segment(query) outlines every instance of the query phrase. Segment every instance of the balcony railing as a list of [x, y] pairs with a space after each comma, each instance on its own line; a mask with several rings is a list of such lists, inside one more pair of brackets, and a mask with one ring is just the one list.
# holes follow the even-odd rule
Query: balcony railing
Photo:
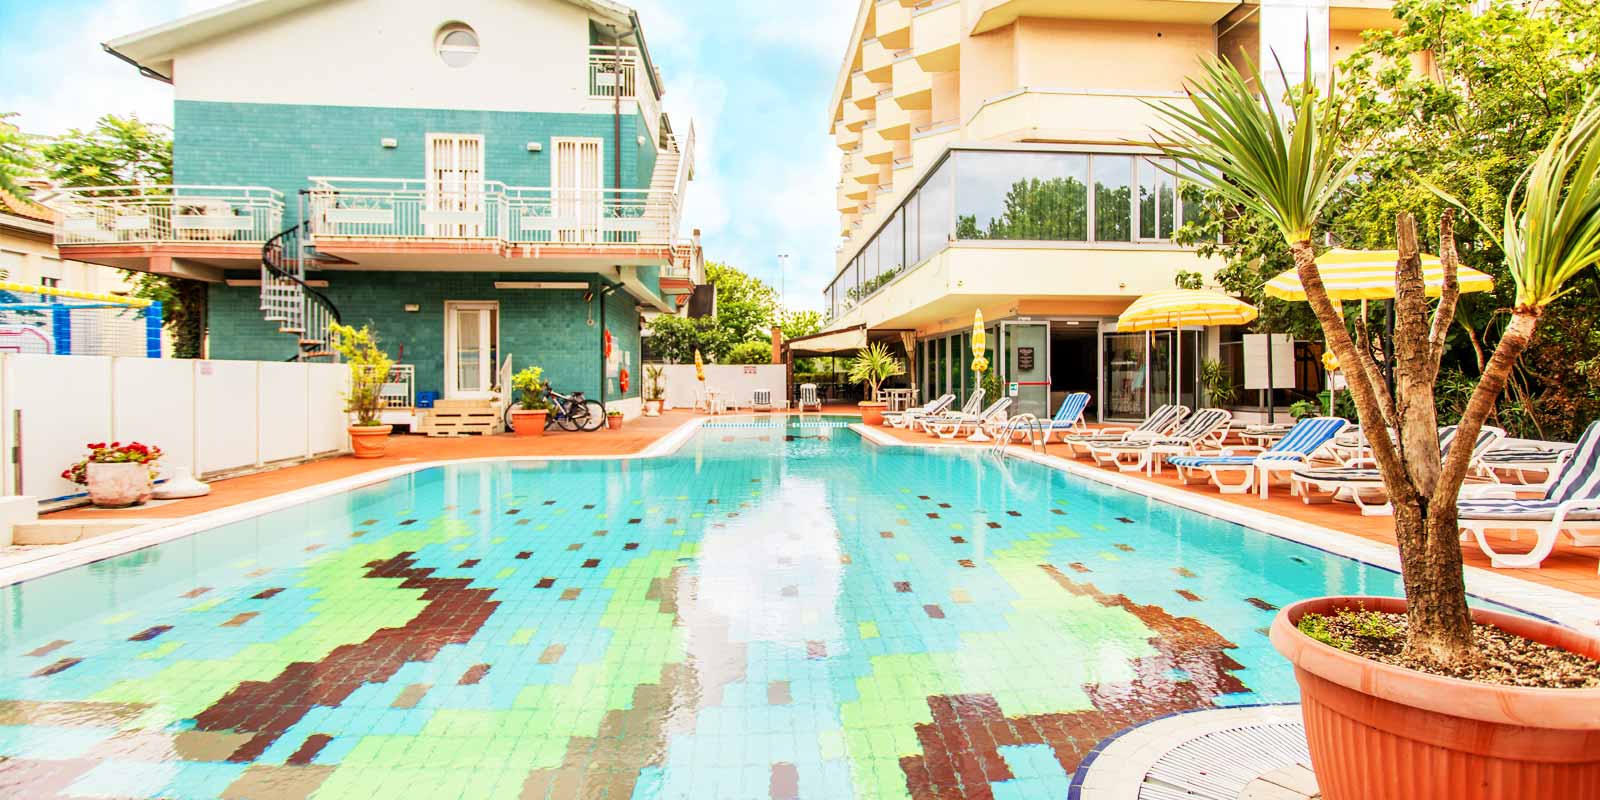
[[263, 243], [282, 229], [283, 199], [280, 192], [266, 187], [236, 186], [158, 185], [83, 187], [59, 190], [48, 204], [58, 215], [54, 233], [57, 246], [99, 244], [189, 242], [222, 243]]
[[677, 196], [644, 189], [573, 189], [508, 186], [499, 182], [434, 182], [406, 179], [314, 177], [309, 195], [311, 230], [314, 237], [451, 240], [493, 240], [513, 244], [670, 246], [678, 208]]
[[636, 100], [654, 136], [660, 109], [654, 86], [646, 73], [646, 64], [637, 47], [589, 46], [587, 83], [589, 96], [594, 99], [612, 99], [618, 97]]

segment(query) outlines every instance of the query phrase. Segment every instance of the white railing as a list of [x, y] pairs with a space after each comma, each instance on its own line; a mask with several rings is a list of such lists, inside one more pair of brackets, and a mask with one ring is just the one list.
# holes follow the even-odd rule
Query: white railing
[[673, 194], [671, 201], [673, 208], [669, 237], [675, 241], [677, 237], [677, 226], [680, 216], [681, 202], [686, 193], [688, 181], [692, 178], [694, 171], [696, 138], [694, 122], [691, 118], [687, 131], [680, 141], [675, 135], [667, 143], [670, 150], [678, 154], [677, 173], [675, 177]]
[[670, 246], [678, 214], [677, 194], [667, 197], [653, 196], [649, 189], [553, 189], [549, 187], [516, 187], [497, 182], [432, 183], [424, 180], [360, 178], [314, 177], [309, 195], [312, 237], [452, 239], [492, 239], [512, 244]]
[[413, 408], [415, 404], [415, 391], [414, 364], [396, 364], [391, 366], [385, 381], [380, 389], [380, 397], [387, 408]]
[[653, 83], [646, 72], [646, 64], [637, 47], [594, 45], [589, 47], [587, 84], [590, 98], [609, 100], [618, 97], [637, 101], [653, 141], [658, 130], [661, 111]]
[[154, 185], [132, 186], [78, 187], [58, 190], [48, 204], [58, 215], [55, 227], [56, 245], [180, 242], [223, 242], [262, 243], [282, 230], [283, 194], [267, 187], [245, 186]]

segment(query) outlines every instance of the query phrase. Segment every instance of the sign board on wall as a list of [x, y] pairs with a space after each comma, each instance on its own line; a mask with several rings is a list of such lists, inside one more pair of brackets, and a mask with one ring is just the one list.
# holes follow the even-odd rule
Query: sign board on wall
[[1019, 382], [1009, 382], [1007, 390], [1007, 397], [1015, 398], [1019, 396]]
[[1035, 352], [1033, 347], [1018, 347], [1016, 352], [1017, 356], [1017, 367], [1020, 372], [1030, 372], [1034, 370], [1035, 364]]
[[[1287, 334], [1246, 334], [1243, 338], [1243, 352], [1245, 379], [1244, 388], [1248, 390], [1275, 388], [1292, 388], [1294, 384], [1294, 350], [1292, 337]], [[1268, 341], [1270, 337], [1271, 343], [1271, 381], [1268, 380]]]

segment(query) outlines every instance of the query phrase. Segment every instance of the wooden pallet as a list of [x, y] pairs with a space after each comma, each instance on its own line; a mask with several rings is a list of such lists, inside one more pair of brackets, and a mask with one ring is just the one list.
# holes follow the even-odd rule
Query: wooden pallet
[[499, 405], [491, 400], [438, 400], [432, 409], [427, 410], [416, 432], [435, 437], [451, 437], [475, 434], [488, 435], [500, 432], [502, 423]]

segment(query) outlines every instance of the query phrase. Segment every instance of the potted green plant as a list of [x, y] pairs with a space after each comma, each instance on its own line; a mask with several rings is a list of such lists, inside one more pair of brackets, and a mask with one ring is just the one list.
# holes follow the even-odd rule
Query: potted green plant
[[160, 448], [139, 443], [88, 443], [89, 455], [65, 469], [60, 477], [86, 487], [93, 506], [105, 508], [119, 508], [140, 505], [149, 500], [152, 494], [152, 483], [157, 473], [156, 464], [163, 454]]
[[903, 366], [900, 360], [892, 355], [886, 346], [881, 343], [872, 343], [863, 349], [849, 362], [848, 374], [851, 381], [863, 384], [868, 390], [868, 398], [858, 404], [861, 410], [863, 425], [881, 425], [886, 404], [880, 400], [882, 383], [890, 377], [903, 373]]
[[[1585, 660], [1600, 657], [1600, 637], [1553, 623], [1472, 608], [1467, 604], [1457, 502], [1473, 448], [1455, 447], [1440, 455], [1434, 389], [1460, 292], [1452, 210], [1440, 215], [1438, 302], [1430, 307], [1414, 217], [1397, 214], [1393, 380], [1352, 335], [1321, 279], [1314, 243], [1324, 209], [1358, 187], [1363, 148], [1347, 148], [1335, 136], [1349, 107], [1333, 82], [1323, 93], [1309, 69], [1291, 94], [1285, 113], [1256, 94], [1268, 82], [1213, 57], [1188, 89], [1188, 103], [1157, 105], [1165, 127], [1155, 140], [1178, 174], [1203, 184], [1225, 202], [1281, 235], [1327, 342], [1339, 363], [1391, 503], [1405, 597], [1320, 597], [1292, 603], [1281, 610], [1269, 630], [1271, 643], [1292, 663], [1300, 689], [1310, 755], [1324, 800], [1487, 800], [1491, 798], [1592, 797], [1600, 779], [1600, 691], [1561, 678], [1573, 671], [1589, 682], [1599, 670]], [[1499, 246], [1516, 288], [1510, 318], [1462, 412], [1455, 436], [1474, 442], [1548, 305], [1567, 291], [1566, 283], [1600, 260], [1600, 96], [1590, 95], [1570, 125], [1556, 132], [1506, 196]]]
[[512, 386], [517, 395], [517, 403], [511, 412], [512, 425], [515, 435], [523, 437], [542, 436], [546, 427], [549, 405], [542, 376], [542, 368], [529, 365], [512, 376]]
[[1207, 398], [1207, 403], [1214, 407], [1225, 407], [1233, 403], [1237, 396], [1238, 389], [1221, 362], [1213, 359], [1203, 359], [1200, 367], [1199, 376]]
[[645, 369], [646, 379], [644, 409], [644, 415], [650, 417], [659, 416], [661, 409], [664, 392], [661, 382], [664, 374], [664, 368], [659, 365], [647, 365]]
[[332, 346], [349, 365], [350, 387], [346, 395], [346, 412], [354, 417], [346, 430], [351, 438], [353, 454], [356, 458], [378, 458], [386, 453], [388, 436], [393, 427], [382, 423], [381, 416], [384, 405], [382, 390], [394, 363], [378, 344], [376, 336], [366, 325], [358, 328], [333, 322], [329, 328]]
[[623, 413], [618, 410], [608, 410], [606, 417], [606, 421], [608, 429], [616, 430], [622, 428], [624, 420]]

